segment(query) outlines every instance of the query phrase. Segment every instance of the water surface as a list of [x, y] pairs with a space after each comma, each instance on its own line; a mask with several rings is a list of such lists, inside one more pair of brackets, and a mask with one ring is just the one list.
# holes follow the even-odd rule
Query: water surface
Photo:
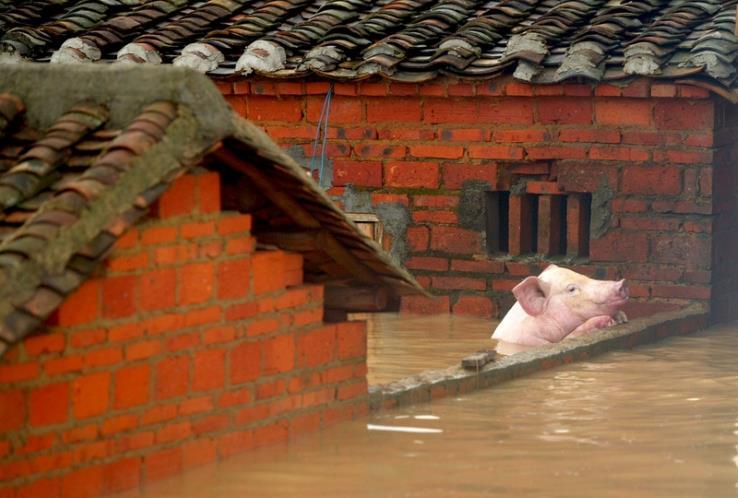
[[[304, 436], [288, 444], [259, 449], [174, 479], [149, 485], [141, 498], [341, 497], [634, 496], [639, 497], [717, 497], [738, 495], [738, 325], [712, 329], [689, 337], [674, 338], [632, 351], [610, 353], [594, 360], [561, 367], [458, 398], [448, 398], [341, 424], [316, 434]], [[368, 426], [389, 426], [395, 430], [430, 429], [423, 432], [368, 430]]]

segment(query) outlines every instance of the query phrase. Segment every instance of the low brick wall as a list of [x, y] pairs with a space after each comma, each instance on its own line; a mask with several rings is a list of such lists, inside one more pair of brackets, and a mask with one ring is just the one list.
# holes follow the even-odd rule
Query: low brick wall
[[705, 328], [708, 324], [708, 313], [703, 305], [693, 305], [680, 311], [660, 313], [651, 317], [634, 320], [626, 324], [600, 331], [593, 336], [567, 340], [560, 343], [506, 356], [501, 356], [478, 371], [464, 369], [459, 366], [441, 370], [430, 370], [389, 384], [370, 386], [370, 408], [374, 411], [428, 401], [438, 398], [457, 395], [489, 387], [499, 383], [565, 364], [587, 360], [609, 351], [628, 349], [672, 336], [688, 334]]
[[280, 251], [256, 251], [249, 216], [220, 212], [219, 175], [208, 173], [181, 177], [161, 199], [149, 220], [126, 233], [101, 269], [62, 305], [45, 330], [14, 347], [0, 361], [0, 498], [43, 497], [83, 498], [126, 490], [175, 473], [367, 412], [366, 333], [363, 321], [327, 325], [322, 322], [323, 286], [302, 284], [302, 257]]

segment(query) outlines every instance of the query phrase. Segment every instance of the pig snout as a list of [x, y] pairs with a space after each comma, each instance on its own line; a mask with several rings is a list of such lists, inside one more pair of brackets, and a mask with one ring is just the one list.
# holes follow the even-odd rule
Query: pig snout
[[629, 295], [629, 289], [626, 281], [623, 279], [616, 282], [615, 285], [614, 290], [617, 297], [624, 300], [628, 299]]

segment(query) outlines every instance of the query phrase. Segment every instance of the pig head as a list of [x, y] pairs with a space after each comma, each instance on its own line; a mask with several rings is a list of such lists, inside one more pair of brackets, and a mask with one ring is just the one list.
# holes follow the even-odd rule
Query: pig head
[[595, 330], [627, 321], [625, 315], [620, 309], [628, 300], [628, 289], [624, 280], [616, 281], [594, 280], [566, 268], [550, 265], [537, 277], [528, 277], [515, 287], [513, 291], [517, 301], [505, 316], [493, 333], [492, 338], [512, 343], [532, 346], [556, 343], [567, 337], [574, 337], [586, 334]]

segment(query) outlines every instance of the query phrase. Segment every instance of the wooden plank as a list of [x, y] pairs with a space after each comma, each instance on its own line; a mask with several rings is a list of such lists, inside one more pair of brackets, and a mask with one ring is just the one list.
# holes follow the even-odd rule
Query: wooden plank
[[387, 306], [389, 299], [387, 288], [376, 286], [337, 286], [328, 284], [325, 288], [324, 297], [324, 304], [326, 308], [344, 310], [351, 312], [358, 312], [362, 311], [371, 312], [383, 311]]
[[306, 230], [298, 232], [260, 232], [256, 233], [257, 240], [263, 243], [275, 245], [285, 250], [299, 252], [306, 252], [318, 250], [317, 239], [318, 232], [314, 230]]
[[376, 275], [363, 264], [354, 255], [338, 242], [332, 234], [326, 230], [322, 230], [317, 237], [318, 245], [338, 263], [355, 276], [359, 281], [367, 283], [377, 283]]

